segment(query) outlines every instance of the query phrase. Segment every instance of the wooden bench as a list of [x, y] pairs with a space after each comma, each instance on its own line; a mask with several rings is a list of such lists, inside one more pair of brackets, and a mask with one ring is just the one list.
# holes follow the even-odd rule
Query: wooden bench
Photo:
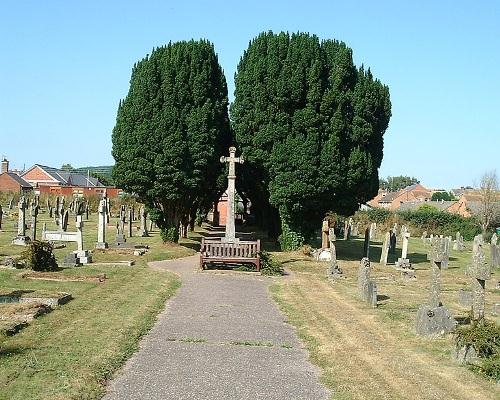
[[224, 242], [220, 239], [208, 239], [202, 238], [200, 253], [200, 269], [204, 270], [205, 264], [209, 263], [220, 264], [254, 264], [257, 270], [260, 271], [260, 240], [252, 241], [240, 241], [232, 243]]

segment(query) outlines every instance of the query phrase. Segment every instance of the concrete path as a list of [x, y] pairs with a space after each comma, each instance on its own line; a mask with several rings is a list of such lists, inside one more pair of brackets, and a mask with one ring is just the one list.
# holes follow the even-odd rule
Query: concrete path
[[182, 286], [177, 295], [168, 303], [151, 332], [142, 340], [139, 351], [127, 362], [120, 374], [110, 383], [105, 400], [148, 399], [284, 399], [328, 399], [328, 391], [318, 382], [318, 370], [307, 361], [308, 356], [292, 327], [284, 322], [283, 317], [267, 293], [269, 278], [244, 274], [219, 274], [211, 272], [197, 272], [198, 255], [181, 259], [151, 263], [152, 268], [165, 268], [181, 276]]

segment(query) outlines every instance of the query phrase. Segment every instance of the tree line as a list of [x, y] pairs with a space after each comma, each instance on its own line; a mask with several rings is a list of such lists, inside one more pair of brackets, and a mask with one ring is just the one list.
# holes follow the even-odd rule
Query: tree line
[[226, 188], [225, 168], [217, 159], [226, 154], [229, 145], [235, 145], [245, 158], [245, 164], [238, 166], [237, 191], [246, 203], [250, 200], [257, 223], [275, 237], [279, 237], [283, 248], [295, 248], [312, 235], [327, 211], [348, 215], [376, 194], [379, 186], [378, 170], [383, 156], [383, 137], [391, 115], [391, 105], [388, 87], [375, 78], [369, 68], [354, 66], [351, 49], [344, 43], [336, 40], [320, 40], [317, 36], [306, 33], [263, 32], [252, 40], [240, 59], [235, 76], [235, 101], [229, 106], [226, 81], [212, 44], [205, 40], [176, 42], [157, 48], [133, 66], [128, 95], [119, 103], [116, 123], [112, 136], [115, 165], [113, 172], [115, 184], [134, 194], [147, 205], [165, 240], [177, 241], [179, 224], [187, 224], [200, 211], [208, 211]]

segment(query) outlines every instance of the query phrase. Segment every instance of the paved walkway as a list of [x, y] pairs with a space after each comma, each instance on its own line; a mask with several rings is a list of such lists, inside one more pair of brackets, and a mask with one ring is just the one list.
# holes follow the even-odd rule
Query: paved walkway
[[181, 259], [150, 263], [153, 268], [165, 268], [180, 275], [183, 284], [176, 296], [168, 302], [151, 332], [142, 340], [139, 351], [127, 362], [123, 370], [110, 384], [104, 400], [149, 399], [253, 399], [326, 399], [329, 393], [318, 381], [318, 370], [307, 361], [307, 354], [292, 327], [284, 322], [283, 317], [272, 300], [268, 297], [267, 290], [270, 279], [254, 275], [240, 274], [218, 274], [210, 272], [197, 273], [198, 255]]

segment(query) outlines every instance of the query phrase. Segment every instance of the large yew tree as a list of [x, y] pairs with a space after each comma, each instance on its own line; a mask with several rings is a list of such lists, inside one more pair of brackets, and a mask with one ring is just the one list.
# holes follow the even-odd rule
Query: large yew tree
[[112, 136], [113, 148], [112, 153], [116, 162], [113, 172], [115, 184], [130, 193], [134, 193], [149, 207], [152, 218], [161, 229], [164, 240], [177, 241], [179, 224], [201, 205], [213, 202], [220, 193], [216, 186], [217, 178], [223, 169], [218, 159], [226, 152], [231, 140], [228, 112], [228, 102], [226, 81], [212, 44], [204, 40], [173, 43], [154, 49], [152, 53], [134, 65], [128, 95], [119, 104], [116, 123]]
[[334, 40], [319, 40], [316, 36], [305, 33], [290, 34], [266, 32], [253, 39], [240, 60], [235, 77], [235, 99], [231, 107], [231, 117], [238, 145], [247, 161], [242, 168], [243, 177], [239, 189], [248, 195], [261, 223], [272, 233], [281, 233], [281, 246], [286, 249], [297, 247], [317, 229], [326, 212], [332, 211], [345, 215], [351, 214], [362, 203], [373, 197], [377, 192], [379, 181], [378, 172], [383, 156], [383, 136], [392, 113], [388, 87], [373, 77], [369, 69], [353, 65], [351, 49], [341, 42]]

